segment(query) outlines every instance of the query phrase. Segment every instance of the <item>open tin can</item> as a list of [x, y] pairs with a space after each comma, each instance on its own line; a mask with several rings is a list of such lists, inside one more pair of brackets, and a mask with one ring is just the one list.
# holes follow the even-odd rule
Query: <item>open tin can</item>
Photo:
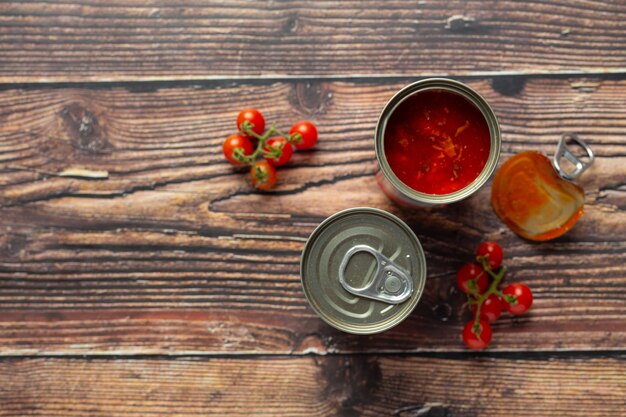
[[426, 279], [426, 263], [423, 250], [417, 237], [405, 223], [390, 213], [375, 208], [352, 208], [334, 214], [320, 224], [311, 235], [305, 246], [301, 259], [301, 277], [303, 289], [310, 305], [323, 320], [337, 329], [353, 334], [371, 334], [381, 332], [398, 324], [412, 312], [421, 297]]
[[[468, 86], [460, 82], [442, 78], [431, 78], [422, 80], [408, 85], [395, 94], [384, 107], [379, 117], [375, 133], [375, 148], [379, 169], [376, 177], [379, 185], [388, 197], [400, 205], [412, 207], [427, 207], [454, 203], [470, 196], [484, 185], [495, 170], [500, 153], [501, 143], [500, 127], [494, 112], [484, 98]], [[484, 167], [470, 183], [457, 191], [443, 194], [432, 194], [418, 191], [400, 180], [392, 168], [385, 153], [385, 135], [389, 120], [403, 102], [417, 95], [430, 90], [452, 93], [463, 98], [477, 109], [486, 121], [485, 133], [488, 129], [488, 141], [490, 146]], [[415, 154], [406, 156], [412, 158]], [[472, 152], [470, 148], [467, 152]]]

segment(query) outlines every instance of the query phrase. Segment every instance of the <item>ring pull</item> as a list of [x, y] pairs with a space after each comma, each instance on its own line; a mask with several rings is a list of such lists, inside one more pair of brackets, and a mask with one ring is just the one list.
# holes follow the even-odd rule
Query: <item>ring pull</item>
[[[588, 168], [593, 164], [595, 157], [590, 147], [576, 135], [572, 133], [566, 133], [562, 135], [557, 147], [556, 152], [552, 160], [553, 166], [559, 175], [563, 178], [571, 181], [577, 178]], [[568, 148], [568, 140], [570, 140], [580, 147], [583, 148], [587, 155], [588, 161], [582, 161], [571, 152]], [[574, 165], [574, 169], [569, 171], [562, 168], [561, 163], [562, 158], [566, 159]]]
[[[350, 293], [358, 296], [372, 299], [390, 304], [399, 304], [409, 299], [413, 292], [413, 282], [408, 272], [383, 255], [378, 251], [367, 245], [356, 245], [347, 251], [340, 265], [339, 274], [339, 280], [344, 289]], [[360, 288], [355, 288], [346, 282], [344, 274], [350, 258], [360, 252], [366, 252], [374, 256], [377, 263], [377, 268], [374, 278], [367, 286]]]

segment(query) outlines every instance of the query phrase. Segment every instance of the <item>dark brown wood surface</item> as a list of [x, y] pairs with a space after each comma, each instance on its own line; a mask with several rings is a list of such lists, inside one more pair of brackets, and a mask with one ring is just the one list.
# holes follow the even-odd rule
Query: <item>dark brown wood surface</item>
[[423, 357], [365, 356], [333, 356], [327, 357], [256, 357], [244, 359], [235, 358], [123, 359], [10, 359], [0, 363], [0, 386], [1, 416], [44, 416], [48, 417], [101, 416], [227, 416], [273, 415], [288, 416], [384, 416], [405, 417], [428, 416], [493, 416], [526, 415], [588, 417], [614, 415], [625, 406], [623, 393], [626, 389], [625, 357], [595, 358], [590, 357], [535, 359], [479, 358], [447, 359]]
[[[582, 180], [588, 193], [586, 215], [573, 231], [561, 239], [539, 245], [518, 238], [501, 224], [490, 207], [488, 186], [468, 201], [443, 209], [399, 210], [379, 191], [372, 175], [375, 169], [372, 134], [377, 114], [387, 98], [405, 83], [299, 83], [237, 84], [215, 88], [169, 87], [147, 92], [130, 89], [20, 88], [0, 92], [0, 112], [11, 116], [1, 128], [9, 140], [3, 152], [5, 172], [0, 197], [3, 202], [0, 223], [3, 229], [0, 300], [0, 327], [5, 329], [0, 351], [10, 354], [41, 352], [168, 352], [173, 349], [195, 352], [289, 352], [306, 350], [311, 343], [318, 351], [435, 350], [464, 350], [457, 337], [468, 316], [462, 305], [463, 297], [454, 290], [454, 273], [481, 239], [496, 239], [504, 245], [513, 276], [530, 284], [538, 296], [532, 316], [498, 322], [494, 350], [557, 349], [621, 348], [626, 337], [626, 297], [615, 289], [624, 285], [626, 254], [626, 220], [623, 182], [626, 177], [626, 154], [619, 135], [626, 124], [625, 80], [599, 77], [583, 79], [535, 77], [515, 80], [517, 92], [503, 91], [497, 80], [468, 80], [468, 84], [485, 95], [500, 118], [505, 138], [504, 156], [529, 148], [551, 153], [561, 131], [575, 131], [590, 142], [599, 159]], [[424, 244], [429, 262], [429, 285], [417, 311], [399, 328], [372, 338], [341, 336], [320, 321], [308, 307], [299, 284], [299, 256], [307, 237], [323, 218], [352, 206], [372, 206], [391, 211], [408, 221]], [[243, 174], [230, 168], [219, 151], [224, 135], [231, 131], [240, 96], [248, 94], [275, 120], [294, 120], [306, 113], [320, 125], [322, 139], [317, 150], [297, 155], [294, 164], [280, 171], [281, 182], [273, 194], [254, 193]], [[63, 178], [46, 175], [77, 166], [110, 171], [110, 179], [100, 181]], [[83, 116], [90, 115], [90, 135], [77, 135]]]
[[[332, 1], [122, 2], [112, 0], [93, 2], [0, 2], [0, 416], [163, 415], [397, 416], [620, 415], [626, 407], [626, 138], [626, 4], [622, 2], [404, 1], [372, 2]], [[562, 238], [539, 244], [520, 239], [499, 221], [489, 205], [489, 185], [463, 203], [437, 209], [407, 210], [390, 203], [376, 185], [373, 131], [381, 107], [399, 88], [419, 78], [434, 75], [450, 76], [470, 84], [491, 103], [500, 121], [504, 140], [501, 160], [528, 148], [551, 154], [562, 132], [574, 132], [590, 143], [598, 159], [580, 181], [586, 192], [585, 217]], [[341, 209], [357, 206], [379, 207], [405, 219], [422, 242], [428, 259], [428, 282], [422, 302], [405, 322], [386, 333], [364, 337], [346, 335], [325, 325], [307, 305], [299, 283], [299, 256], [308, 236], [321, 220]], [[460, 341], [460, 329], [470, 317], [454, 284], [455, 270], [470, 258], [478, 241], [494, 239], [503, 245], [512, 280], [527, 282], [536, 295], [532, 313], [516, 318], [504, 317], [494, 325], [494, 341], [487, 352], [469, 353]], [[226, 164], [221, 153], [221, 141], [234, 130], [237, 111], [253, 105], [285, 129], [295, 120], [311, 119], [319, 126], [321, 139], [315, 151], [297, 153], [293, 163], [279, 171], [280, 183], [272, 193], [255, 193], [243, 173]], [[78, 169], [107, 172], [105, 179], [59, 177], [60, 172]]]
[[30, 1], [0, 5], [0, 80], [29, 82], [103, 80], [178, 80], [244, 77], [330, 76], [334, 77], [447, 74], [463, 75], [498, 72], [534, 73], [593, 72], [622, 72], [626, 59], [626, 12], [623, 1], [419, 1], [415, 0], [319, 1], [181, 1], [105, 0], [96, 2], [81, 1], [54, 2]]

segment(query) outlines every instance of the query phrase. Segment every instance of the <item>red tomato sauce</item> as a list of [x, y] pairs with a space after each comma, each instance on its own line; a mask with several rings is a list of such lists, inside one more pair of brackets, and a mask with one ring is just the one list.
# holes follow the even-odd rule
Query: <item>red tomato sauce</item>
[[443, 90], [426, 90], [415, 94], [404, 100], [391, 114], [386, 127], [384, 141], [384, 150], [386, 158], [392, 170], [401, 181], [413, 189], [420, 192], [439, 195], [452, 193], [466, 187], [475, 180], [484, 168], [490, 152], [490, 135], [487, 123], [479, 109], [461, 95]]

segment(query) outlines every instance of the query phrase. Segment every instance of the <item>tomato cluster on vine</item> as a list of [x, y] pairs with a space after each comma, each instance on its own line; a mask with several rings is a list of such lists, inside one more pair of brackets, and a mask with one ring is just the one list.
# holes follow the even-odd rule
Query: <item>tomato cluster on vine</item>
[[495, 242], [484, 242], [479, 245], [476, 254], [476, 262], [469, 263], [462, 266], [457, 273], [457, 285], [461, 291], [467, 294], [468, 300], [467, 304], [475, 317], [465, 325], [462, 334], [463, 340], [467, 347], [474, 349], [485, 349], [492, 340], [492, 330], [490, 324], [498, 319], [502, 312], [503, 308], [512, 315], [519, 315], [528, 311], [532, 305], [533, 299], [532, 291], [526, 285], [519, 283], [510, 284], [501, 291], [497, 288], [508, 270], [502, 264], [504, 254], [502, 248]]
[[[317, 142], [318, 134], [316, 126], [311, 121], [301, 121], [293, 124], [288, 134], [281, 133], [273, 124], [269, 129], [265, 129], [265, 119], [258, 109], [247, 109], [240, 112], [237, 117], [237, 127], [239, 132], [228, 137], [223, 144], [223, 152], [226, 159], [233, 164], [238, 166], [245, 165], [251, 166], [250, 173], [252, 183], [257, 189], [267, 190], [273, 187], [277, 180], [277, 172], [275, 167], [283, 165], [290, 161], [295, 149], [300, 150], [312, 148]], [[258, 156], [263, 156], [263, 160], [257, 160]]]

